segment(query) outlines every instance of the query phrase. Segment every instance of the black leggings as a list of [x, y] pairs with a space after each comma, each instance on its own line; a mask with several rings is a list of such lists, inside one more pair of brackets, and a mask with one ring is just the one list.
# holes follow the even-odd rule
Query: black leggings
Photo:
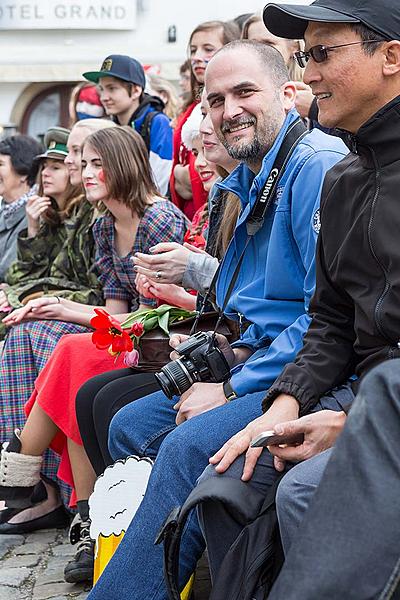
[[102, 474], [107, 466], [113, 463], [108, 448], [108, 433], [110, 424], [113, 417], [122, 407], [136, 400], [160, 389], [153, 374], [147, 373], [134, 372], [129, 368], [126, 368], [107, 372], [89, 379], [79, 390], [76, 397], [76, 415], [84, 447], [92, 465], [97, 475]]

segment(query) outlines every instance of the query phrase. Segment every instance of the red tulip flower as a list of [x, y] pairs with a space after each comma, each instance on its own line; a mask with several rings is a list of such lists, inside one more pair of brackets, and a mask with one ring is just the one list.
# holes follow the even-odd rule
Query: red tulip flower
[[117, 354], [124, 351], [130, 352], [133, 348], [133, 343], [127, 331], [123, 329], [120, 322], [107, 313], [104, 309], [97, 308], [93, 310], [97, 315], [91, 319], [90, 323], [95, 330], [92, 335], [92, 341], [98, 349], [104, 349], [111, 348], [111, 352]]
[[131, 329], [128, 331], [136, 337], [138, 338], [142, 336], [144, 332], [144, 327], [142, 323], [138, 322], [134, 322], [132, 325]]

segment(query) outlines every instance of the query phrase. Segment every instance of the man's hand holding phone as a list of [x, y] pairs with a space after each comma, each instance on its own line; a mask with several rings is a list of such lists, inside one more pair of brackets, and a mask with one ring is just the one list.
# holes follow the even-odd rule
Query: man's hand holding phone
[[287, 446], [296, 446], [302, 444], [304, 441], [304, 433], [281, 434], [277, 434], [274, 430], [268, 430], [270, 431], [265, 431], [252, 440], [251, 447], [253, 448], [264, 447], [268, 447], [272, 445]]
[[[215, 465], [215, 469], [217, 473], [224, 473], [229, 467], [240, 455], [245, 453], [245, 462], [242, 477], [242, 481], [250, 481], [258, 459], [262, 452], [262, 448], [251, 448], [251, 441], [265, 431], [274, 428], [277, 423], [292, 421], [298, 417], [299, 405], [296, 399], [281, 393], [274, 401], [272, 405], [267, 412], [253, 420], [243, 429], [229, 439], [209, 460], [210, 464]], [[274, 462], [276, 470], [282, 471], [284, 467], [281, 460], [275, 457]]]
[[271, 432], [265, 432], [268, 436], [262, 435], [252, 441], [252, 446], [256, 447], [261, 446], [268, 446], [269, 451], [278, 459], [283, 462], [299, 462], [310, 458], [333, 446], [338, 436], [341, 432], [344, 426], [346, 419], [346, 413], [328, 410], [323, 410], [302, 417], [295, 420], [277, 424]]

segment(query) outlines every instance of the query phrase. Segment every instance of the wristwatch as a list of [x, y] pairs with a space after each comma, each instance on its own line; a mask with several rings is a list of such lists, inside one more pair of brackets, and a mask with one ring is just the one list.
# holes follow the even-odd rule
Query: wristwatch
[[223, 391], [225, 396], [228, 401], [229, 402], [237, 398], [238, 397], [236, 393], [233, 389], [229, 380], [223, 383]]

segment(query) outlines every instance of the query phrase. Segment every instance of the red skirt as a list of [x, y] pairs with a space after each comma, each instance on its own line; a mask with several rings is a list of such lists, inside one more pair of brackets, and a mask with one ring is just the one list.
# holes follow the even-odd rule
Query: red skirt
[[[61, 430], [54, 438], [50, 446], [61, 458], [58, 474], [59, 478], [74, 487], [74, 482], [67, 447], [67, 437], [80, 446], [82, 442], [76, 418], [75, 403], [76, 394], [81, 386], [88, 380], [96, 375], [123, 367], [122, 357], [120, 356], [117, 361], [104, 350], [98, 350], [91, 341], [91, 333], [68, 335], [61, 338], [47, 363], [36, 380], [34, 391], [25, 406], [25, 414], [29, 414], [36, 401], [39, 405], [57, 426]], [[70, 501], [71, 507], [76, 504], [75, 490], [73, 491]]]

